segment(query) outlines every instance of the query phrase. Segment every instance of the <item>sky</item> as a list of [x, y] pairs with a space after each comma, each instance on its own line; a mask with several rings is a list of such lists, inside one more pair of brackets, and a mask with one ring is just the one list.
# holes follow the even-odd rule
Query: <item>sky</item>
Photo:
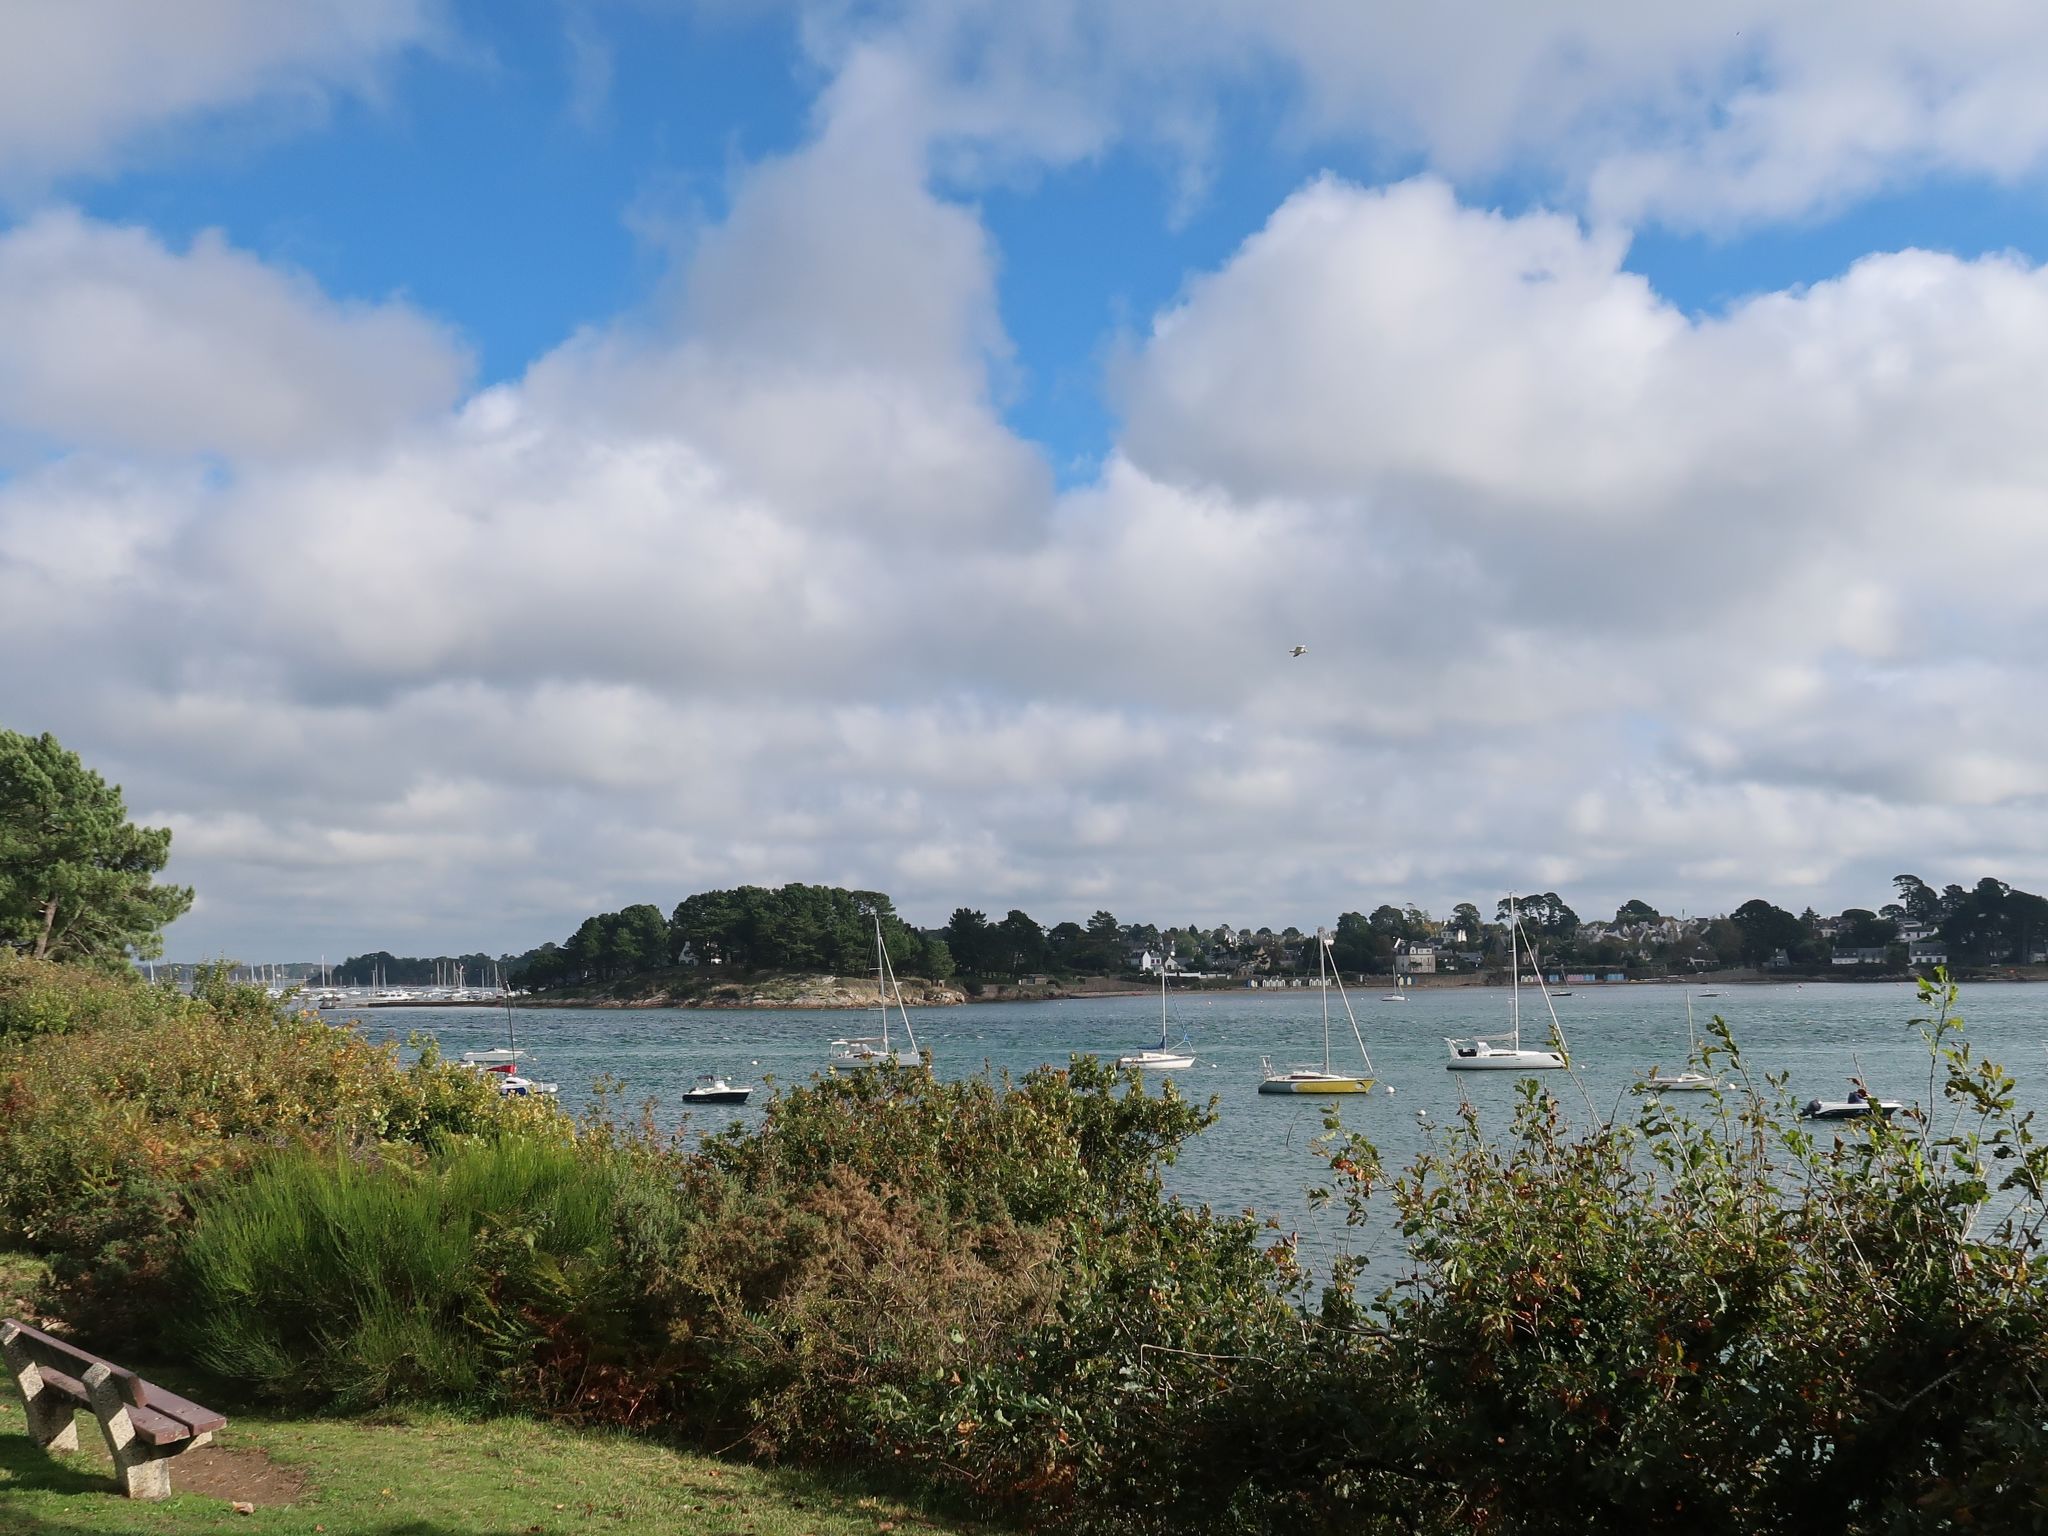
[[1894, 876], [2048, 882], [2048, 92], [2048, 9], [2020, 0], [1706, 0], [1692, 7], [1510, 0], [477, 0], [14, 0], [0, 59], [0, 727], [55, 734], [175, 837], [169, 875], [199, 891], [167, 951], [255, 960], [529, 948], [598, 911], [719, 886], [799, 880], [881, 889], [926, 924], [962, 905], [1039, 917], [1306, 926], [1392, 900], [1431, 908], [1554, 889], [1590, 918], [1636, 897], [1668, 910], [1877, 906]]

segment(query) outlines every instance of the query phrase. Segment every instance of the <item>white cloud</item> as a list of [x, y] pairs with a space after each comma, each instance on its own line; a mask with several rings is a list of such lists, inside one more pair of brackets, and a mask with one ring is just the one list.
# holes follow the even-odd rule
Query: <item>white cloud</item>
[[287, 455], [358, 444], [452, 405], [469, 369], [465, 352], [443, 328], [402, 303], [337, 304], [304, 279], [268, 266], [209, 231], [184, 252], [171, 251], [145, 229], [99, 223], [67, 210], [52, 210], [0, 235], [0, 424], [66, 445], [148, 454]]
[[1392, 167], [1420, 160], [1465, 185], [1526, 172], [1599, 218], [1711, 228], [1805, 215], [1933, 174], [2013, 181], [2038, 175], [2048, 152], [2048, 100], [2037, 87], [2048, 62], [2048, 12], [2026, 0], [1999, 0], [1936, 13], [1922, 0], [1719, 0], [1692, 6], [1645, 5], [1626, 0], [1451, 0], [1424, 6], [1393, 0], [1123, 0], [1082, 5], [1075, 0], [910, 0], [870, 5], [796, 0], [813, 52], [835, 68], [860, 49], [893, 48], [921, 74], [928, 130], [952, 146], [951, 166], [972, 175], [1016, 160], [1082, 160], [1127, 134], [1200, 162], [1233, 109], [1282, 80], [1282, 131], [1299, 139], [1362, 142]]
[[148, 153], [151, 135], [216, 111], [264, 103], [302, 112], [318, 106], [332, 89], [369, 89], [377, 66], [392, 53], [433, 36], [437, 0], [177, 0], [11, 0], [0, 55], [0, 190], [19, 190], [70, 172], [104, 170], [125, 154]]
[[[0, 483], [0, 645], [39, 664], [9, 670], [7, 723], [54, 730], [180, 831], [177, 872], [210, 894], [172, 947], [270, 952], [531, 943], [596, 908], [742, 880], [880, 884], [929, 921], [963, 901], [1063, 918], [1106, 904], [1130, 917], [1305, 923], [1386, 899], [1483, 902], [1532, 873], [1592, 910], [1628, 895], [1697, 908], [1766, 895], [1869, 903], [1897, 864], [2048, 879], [2048, 734], [2023, 707], [2048, 625], [2037, 583], [2048, 467], [2030, 388], [2048, 344], [2048, 275], [2018, 260], [1880, 255], [1828, 282], [1693, 319], [1620, 267], [1621, 243], [1566, 216], [1476, 210], [1430, 179], [1376, 191], [1319, 179], [1135, 341], [1121, 377], [1127, 431], [1095, 482], [1061, 494], [997, 413], [1005, 357], [988, 238], [969, 209], [931, 195], [919, 100], [882, 61], [828, 98], [814, 141], [745, 180], [670, 312], [573, 339], [525, 377], [444, 409], [448, 385], [374, 411], [453, 354], [406, 310], [350, 311], [222, 246], [180, 253], [64, 215], [22, 232], [81, 252], [45, 274], [110, 267], [140, 330], [163, 325], [219, 384], [185, 417], [162, 374], [141, 394], [13, 387], [12, 424], [90, 445]], [[90, 349], [105, 306], [49, 303], [34, 356]], [[220, 270], [262, 301], [293, 369], [248, 344], [247, 308], [203, 301]], [[395, 344], [351, 375], [358, 325], [428, 340], [394, 373]], [[234, 403], [298, 390], [282, 426], [235, 427]]]

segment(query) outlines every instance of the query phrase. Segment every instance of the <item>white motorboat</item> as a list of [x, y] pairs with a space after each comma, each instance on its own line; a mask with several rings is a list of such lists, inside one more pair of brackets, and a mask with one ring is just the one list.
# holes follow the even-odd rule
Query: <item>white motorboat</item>
[[862, 1068], [892, 1063], [910, 1068], [920, 1065], [923, 1059], [901, 997], [900, 987], [895, 987], [895, 1001], [904, 1033], [910, 1043], [907, 1048], [892, 1046], [890, 1031], [890, 990], [895, 981], [877, 912], [873, 914], [878, 961], [877, 973], [880, 1032], [878, 1036], [834, 1039], [830, 1065], [844, 1068]]
[[1354, 1075], [1333, 1071], [1328, 997], [1330, 974], [1326, 961], [1332, 940], [1323, 929], [1318, 928], [1319, 975], [1323, 1001], [1323, 1055], [1321, 1069], [1305, 1066], [1283, 1070], [1274, 1068], [1268, 1058], [1261, 1058], [1263, 1076], [1257, 1092], [1270, 1095], [1312, 1095], [1369, 1094], [1375, 1085], [1374, 1070], [1339, 975], [1334, 978], [1365, 1067], [1365, 1075]]
[[711, 1073], [698, 1076], [693, 1086], [682, 1094], [683, 1102], [697, 1104], [713, 1103], [720, 1104], [745, 1104], [753, 1090], [752, 1086], [733, 1086], [722, 1077]]
[[[1519, 1001], [1521, 974], [1517, 951], [1517, 938], [1523, 936], [1514, 899], [1510, 894], [1509, 911], [1512, 1034], [1507, 1044], [1498, 1043], [1498, 1037], [1445, 1038], [1451, 1055], [1445, 1070], [1458, 1071], [1536, 1071], [1564, 1069], [1568, 1061], [1561, 1050], [1522, 1047], [1520, 1039]], [[1550, 1014], [1553, 1036], [1561, 1044], [1562, 1033], [1547, 991], [1543, 992]]]
[[[1707, 1092], [1719, 1090], [1724, 1086], [1719, 1078], [1689, 1066], [1682, 1072], [1668, 1075], [1662, 1074], [1659, 1066], [1653, 1064], [1652, 1068], [1636, 1085], [1640, 1092]], [[1687, 1013], [1689, 1046], [1687, 1062], [1699, 1060], [1699, 1054], [1692, 1010], [1692, 996], [1687, 994]]]
[[1904, 1107], [1902, 1101], [1889, 1101], [1871, 1097], [1859, 1088], [1845, 1100], [1828, 1101], [1815, 1098], [1802, 1106], [1799, 1113], [1800, 1118], [1814, 1120], [1842, 1120], [1863, 1118], [1875, 1112], [1888, 1117]]
[[[1117, 1058], [1116, 1067], [1167, 1072], [1192, 1070], [1196, 1064], [1193, 1055], [1186, 1050], [1172, 1049], [1168, 1047], [1167, 969], [1162, 955], [1160, 967], [1160, 1034], [1157, 1046], [1126, 1054]], [[1186, 1045], [1185, 1035], [1181, 1044]]]

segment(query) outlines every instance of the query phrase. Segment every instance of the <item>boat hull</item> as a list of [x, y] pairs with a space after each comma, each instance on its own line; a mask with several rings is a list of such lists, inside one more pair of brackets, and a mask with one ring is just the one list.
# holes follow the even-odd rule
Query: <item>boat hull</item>
[[1192, 1070], [1196, 1064], [1192, 1056], [1161, 1052], [1148, 1051], [1118, 1057], [1116, 1064], [1119, 1069], [1131, 1068], [1142, 1070], [1169, 1071]]
[[1370, 1094], [1377, 1080], [1369, 1078], [1349, 1078], [1332, 1075], [1328, 1077], [1287, 1076], [1261, 1080], [1258, 1090], [1261, 1094], [1278, 1095], [1311, 1095]]
[[1715, 1080], [1703, 1077], [1664, 1079], [1652, 1077], [1641, 1080], [1637, 1085], [1638, 1091], [1663, 1093], [1684, 1092], [1708, 1092], [1720, 1089], [1723, 1085]]
[[1446, 1063], [1446, 1070], [1471, 1072], [1484, 1071], [1510, 1071], [1517, 1072], [1561, 1070], [1566, 1066], [1565, 1060], [1555, 1053], [1536, 1051], [1495, 1051], [1484, 1055], [1458, 1056]]
[[754, 1090], [748, 1088], [715, 1090], [694, 1090], [685, 1092], [682, 1096], [684, 1102], [695, 1104], [745, 1104]]
[[1801, 1109], [1799, 1118], [1813, 1120], [1847, 1120], [1864, 1118], [1875, 1112], [1888, 1117], [1904, 1106], [1899, 1101], [1828, 1101], [1812, 1100]]

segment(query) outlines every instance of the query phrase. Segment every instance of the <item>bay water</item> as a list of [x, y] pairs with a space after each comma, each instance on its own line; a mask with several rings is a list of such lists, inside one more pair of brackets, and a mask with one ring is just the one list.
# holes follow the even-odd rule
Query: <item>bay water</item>
[[[1167, 1181], [1180, 1198], [1230, 1212], [1249, 1209], [1300, 1235], [1304, 1258], [1319, 1269], [1338, 1252], [1364, 1252], [1380, 1274], [1394, 1258], [1383, 1222], [1348, 1229], [1339, 1210], [1312, 1211], [1305, 1192], [1325, 1178], [1313, 1145], [1330, 1110], [1375, 1141], [1390, 1167], [1405, 1163], [1468, 1097], [1489, 1127], [1507, 1127], [1520, 1074], [1447, 1072], [1445, 1037], [1506, 1034], [1511, 1000], [1505, 987], [1418, 987], [1393, 1003], [1371, 988], [1351, 997], [1380, 1085], [1371, 1095], [1328, 1100], [1259, 1095], [1262, 1056], [1282, 1067], [1322, 1062], [1323, 997], [1312, 989], [1174, 993], [1169, 1002], [1171, 1039], [1185, 1034], [1198, 1065], [1172, 1077], [1196, 1101], [1217, 1100], [1218, 1122], [1183, 1150]], [[748, 1107], [684, 1107], [679, 1096], [700, 1073], [717, 1072], [735, 1083], [798, 1083], [825, 1069], [833, 1038], [876, 1033], [877, 1015], [846, 1010], [532, 1009], [513, 1012], [519, 1044], [531, 1051], [530, 1076], [559, 1083], [564, 1108], [581, 1109], [600, 1075], [621, 1080], [627, 1109], [651, 1098], [658, 1125], [691, 1136], [759, 1118], [765, 1090]], [[1795, 1098], [1844, 1098], [1857, 1074], [1881, 1097], [1919, 1104], [1928, 1101], [1928, 1053], [1911, 1020], [1925, 1011], [1908, 983], [1817, 983], [1732, 986], [1692, 1002], [1699, 1025], [1718, 1012], [1732, 1026], [1753, 1076], [1785, 1071]], [[1157, 994], [910, 1010], [917, 1036], [941, 1078], [1063, 1065], [1082, 1052], [1110, 1058], [1157, 1042]], [[1654, 1063], [1673, 1073], [1686, 1059], [1686, 987], [1674, 984], [1581, 985], [1555, 1003], [1579, 1080], [1599, 1116], [1634, 1114], [1633, 1085]], [[2022, 1105], [2048, 1108], [2048, 986], [1988, 982], [1965, 987], [1960, 1007], [1976, 1052], [2003, 1062], [2018, 1080]], [[365, 1013], [360, 1026], [368, 1038], [404, 1040], [415, 1030], [435, 1037], [445, 1055], [505, 1044], [506, 1014], [484, 1009], [396, 1008]], [[1358, 1069], [1358, 1049], [1333, 992], [1331, 1057], [1337, 1071]], [[1522, 989], [1523, 1043], [1541, 1046], [1549, 1025], [1540, 995]], [[1586, 1103], [1566, 1072], [1540, 1074], [1576, 1122], [1585, 1123]], [[1689, 1113], [1712, 1112], [1708, 1096], [1674, 1096]]]

